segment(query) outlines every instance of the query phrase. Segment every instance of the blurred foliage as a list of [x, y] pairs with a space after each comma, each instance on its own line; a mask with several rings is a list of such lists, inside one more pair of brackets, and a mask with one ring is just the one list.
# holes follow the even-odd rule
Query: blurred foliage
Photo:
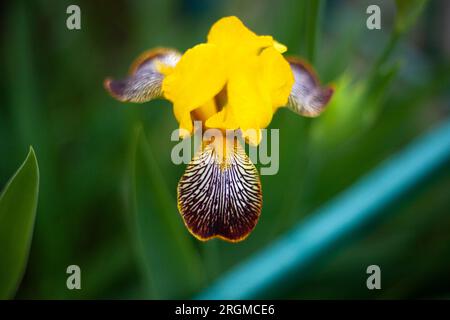
[[[143, 131], [139, 128], [136, 135], [135, 153], [132, 162], [132, 184], [131, 195], [135, 197], [130, 202], [134, 203], [134, 207], [129, 210], [135, 214], [131, 233], [137, 235], [138, 247], [138, 256], [143, 258], [144, 262], [143, 270], [151, 287], [149, 298], [177, 298], [192, 294], [201, 286], [204, 276], [204, 271], [198, 256], [193, 245], [185, 231], [183, 223], [177, 215], [171, 214], [176, 211], [175, 195], [170, 192], [154, 158], [153, 152], [146, 141]], [[148, 215], [149, 211], [155, 214]]]
[[[39, 157], [41, 182], [36, 224], [27, 271], [16, 296], [22, 298], [167, 298], [189, 297], [205, 287], [224, 272], [270, 242], [392, 154], [448, 116], [450, 69], [448, 28], [449, 6], [445, 0], [419, 1], [274, 1], [203, 1], [199, 0], [133, 1], [77, 1], [82, 13], [82, 30], [72, 32], [66, 28], [66, 9], [73, 1], [21, 0], [2, 4], [1, 61], [3, 76], [0, 80], [0, 185], [4, 185], [23, 157], [23, 150], [32, 143]], [[131, 61], [142, 51], [155, 46], [175, 47], [182, 51], [204, 40], [211, 23], [226, 15], [237, 15], [258, 34], [270, 34], [288, 46], [290, 55], [300, 55], [312, 62], [324, 83], [334, 82], [336, 94], [326, 112], [317, 119], [300, 118], [287, 110], [279, 110], [270, 127], [280, 128], [280, 171], [276, 176], [262, 176], [264, 203], [261, 219], [252, 235], [242, 243], [230, 244], [218, 240], [202, 243], [192, 237], [184, 227], [176, 207], [176, 186], [185, 166], [172, 164], [170, 134], [177, 126], [169, 102], [161, 100], [142, 105], [122, 104], [109, 97], [101, 85], [104, 77], [124, 75]], [[373, 298], [450, 297], [450, 234], [449, 197], [450, 177], [447, 170], [396, 208], [358, 234], [350, 235], [347, 246], [333, 253], [318, 265], [306, 283], [296, 285], [280, 297], [325, 298], [368, 297]], [[382, 290], [373, 292], [365, 288], [365, 270], [368, 264], [380, 264], [383, 274]], [[72, 264], [80, 265], [82, 272], [82, 291], [66, 289], [66, 267]], [[382, 30], [366, 29], [366, 7], [371, 4], [379, 4], [382, 14]]]

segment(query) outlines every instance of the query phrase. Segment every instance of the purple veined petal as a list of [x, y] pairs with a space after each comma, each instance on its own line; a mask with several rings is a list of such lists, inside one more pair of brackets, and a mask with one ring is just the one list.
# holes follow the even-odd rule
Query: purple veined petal
[[254, 228], [260, 216], [262, 205], [262, 197], [260, 179], [256, 168], [251, 161], [237, 139], [228, 139], [226, 148], [230, 148], [225, 159], [221, 154], [222, 143], [219, 147], [213, 143], [205, 143], [202, 148], [190, 162], [178, 185], [177, 193], [178, 197], [178, 208], [188, 230], [198, 239], [204, 241], [214, 238], [218, 238], [231, 242], [236, 242], [244, 240]]
[[313, 69], [308, 64], [301, 60], [296, 58], [287, 58], [295, 79], [288, 101], [287, 107], [294, 112], [300, 115], [308, 117], [316, 117], [324, 110], [331, 98], [334, 92], [334, 88], [330, 86], [321, 86], [319, 81]]
[[138, 57], [132, 65], [129, 72], [129, 76], [120, 80], [116, 80], [109, 78], [105, 80], [104, 85], [107, 91], [116, 99], [123, 102], [132, 102], [143, 103], [162, 96], [162, 82], [164, 78], [163, 74], [159, 72], [158, 65], [173, 67], [177, 64], [181, 57], [181, 54], [175, 50], [163, 48], [157, 48], [145, 52]]

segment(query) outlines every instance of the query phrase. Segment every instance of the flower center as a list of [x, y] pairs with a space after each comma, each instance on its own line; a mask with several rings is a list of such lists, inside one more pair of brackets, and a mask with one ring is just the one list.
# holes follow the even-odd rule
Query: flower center
[[222, 89], [214, 98], [215, 104], [216, 104], [217, 112], [220, 112], [227, 103], [228, 101], [228, 94], [227, 85], [225, 85]]
[[228, 102], [228, 94], [227, 85], [226, 83], [219, 93], [214, 96], [215, 97], [202, 106], [191, 111], [191, 119], [194, 121], [201, 121], [205, 126], [205, 123], [210, 117], [219, 112], [225, 107]]

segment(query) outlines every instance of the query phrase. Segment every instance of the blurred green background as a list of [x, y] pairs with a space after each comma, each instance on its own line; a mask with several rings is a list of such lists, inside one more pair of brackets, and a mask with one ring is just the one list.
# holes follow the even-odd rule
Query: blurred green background
[[[155, 1], [77, 1], [20, 0], [1, 3], [0, 154], [0, 186], [4, 186], [23, 160], [30, 145], [34, 146], [40, 169], [39, 201], [33, 238], [25, 275], [15, 296], [20, 299], [189, 298], [200, 292], [226, 271], [275, 239], [404, 146], [449, 116], [450, 50], [450, 1], [437, 1], [219, 1], [183, 0]], [[313, 64], [323, 82], [336, 84], [336, 93], [327, 111], [316, 120], [299, 117], [287, 110], [279, 110], [270, 127], [280, 129], [280, 169], [278, 175], [262, 177], [264, 206], [259, 223], [249, 238], [237, 245], [215, 240], [203, 243], [193, 238], [184, 227], [176, 207], [176, 187], [185, 165], [175, 166], [170, 159], [170, 134], [177, 126], [169, 102], [160, 100], [141, 105], [118, 103], [107, 94], [102, 84], [106, 76], [123, 77], [134, 58], [144, 50], [157, 46], [173, 47], [182, 51], [205, 40], [209, 28], [217, 19], [229, 15], [236, 15], [257, 34], [269, 34], [288, 46], [290, 55], [301, 55]], [[270, 295], [277, 298], [450, 298], [450, 171], [447, 165], [445, 170], [360, 232], [349, 235], [345, 245], [331, 252], [301, 281]], [[382, 290], [369, 291], [366, 287], [366, 266], [377, 263], [382, 269]], [[66, 268], [74, 263], [82, 269], [82, 290], [68, 290]], [[68, 31], [66, 9], [72, 3], [81, 7], [81, 30]], [[373, 3], [381, 7], [381, 30], [368, 30], [366, 8]]]

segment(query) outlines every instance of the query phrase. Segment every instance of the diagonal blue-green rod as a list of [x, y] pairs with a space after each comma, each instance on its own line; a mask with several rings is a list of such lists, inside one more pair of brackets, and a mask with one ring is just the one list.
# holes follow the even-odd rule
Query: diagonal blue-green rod
[[273, 287], [302, 272], [307, 265], [344, 236], [356, 230], [367, 221], [383, 213], [383, 210], [406, 194], [432, 174], [444, 166], [450, 160], [450, 119], [446, 120], [442, 125], [414, 141], [402, 151], [386, 161], [355, 184], [324, 206], [320, 208], [306, 221], [295, 226], [292, 230], [233, 269], [199, 295], [196, 299], [250, 299], [265, 296]]

